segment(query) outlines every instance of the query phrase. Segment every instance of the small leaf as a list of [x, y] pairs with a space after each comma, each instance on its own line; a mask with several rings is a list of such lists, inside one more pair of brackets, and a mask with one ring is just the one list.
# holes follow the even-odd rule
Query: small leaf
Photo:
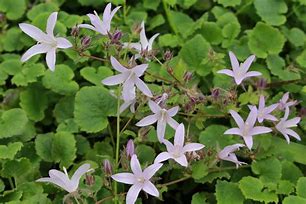
[[266, 60], [267, 62], [268, 68], [271, 70], [272, 74], [278, 76], [280, 79], [285, 80], [294, 80], [299, 79], [301, 78], [300, 74], [286, 69], [285, 64], [285, 60], [277, 55], [269, 55]]
[[40, 158], [42, 158], [44, 161], [51, 162], [53, 161], [52, 151], [52, 147], [54, 134], [52, 133], [48, 133], [46, 134], [40, 134], [36, 136], [35, 143], [35, 148], [36, 152]]
[[199, 161], [198, 161], [192, 164], [192, 176], [193, 178], [199, 180], [197, 179], [201, 179], [205, 176], [208, 175], [208, 166], [201, 160]]
[[14, 74], [14, 76], [12, 79], [12, 83], [16, 84], [18, 86], [25, 86], [29, 84], [30, 83], [36, 82], [38, 77], [44, 75], [45, 69], [44, 65], [40, 63], [35, 64], [31, 63], [26, 63], [18, 73]]
[[32, 170], [32, 165], [29, 159], [25, 158], [22, 158], [18, 160], [12, 160], [6, 161], [3, 165], [2, 175], [7, 178], [11, 177], [15, 177], [16, 178], [26, 174], [27, 173]]
[[283, 204], [302, 204], [306, 203], [306, 199], [298, 196], [292, 196], [292, 195], [287, 197], [283, 200]]
[[158, 39], [159, 41], [159, 45], [162, 47], [169, 47], [174, 48], [180, 45], [180, 38], [178, 36], [171, 34], [163, 34], [165, 35], [160, 35]]
[[241, 0], [229, 0], [231, 1], [225, 0], [218, 0], [218, 3], [223, 5], [225, 7], [234, 6], [232, 7], [237, 6], [241, 4]]
[[11, 109], [2, 113], [0, 121], [0, 138], [6, 138], [22, 134], [25, 127], [28, 121], [28, 117], [27, 119], [26, 114], [22, 109], [14, 108], [16, 109]]
[[252, 162], [252, 170], [255, 174], [260, 175], [260, 179], [265, 183], [266, 182], [275, 182], [279, 180], [280, 180], [282, 171], [281, 166], [282, 168], [280, 161], [277, 159], [273, 157], [267, 159], [256, 161], [257, 162]]
[[10, 143], [7, 145], [0, 145], [0, 159], [8, 159], [13, 160], [16, 154], [20, 151], [23, 146], [24, 145], [20, 142], [13, 142], [15, 143]]
[[216, 187], [216, 193], [215, 193], [217, 201], [218, 204], [239, 204], [239, 203], [243, 204], [244, 202], [244, 197], [240, 190], [238, 186], [238, 184], [225, 181], [218, 181]]
[[215, 22], [205, 22], [203, 25], [201, 30], [200, 31], [200, 32], [207, 41], [214, 45], [220, 44], [221, 43], [223, 39], [222, 30]]
[[299, 178], [299, 179], [297, 183], [296, 189], [297, 193], [297, 195], [301, 197], [306, 198], [306, 187], [305, 189], [306, 183], [306, 177], [303, 177]]
[[46, 3], [42, 3], [34, 5], [27, 13], [27, 17], [31, 20], [33, 21], [36, 17], [38, 15], [42, 13], [48, 13], [52, 14], [51, 13], [58, 10], [58, 6], [54, 3], [52, 2], [48, 2]]
[[257, 14], [266, 22], [271, 25], [275, 25], [278, 26], [284, 24], [286, 21], [286, 16], [282, 14], [284, 14], [287, 12], [288, 8], [284, 0], [255, 0], [254, 3], [254, 5], [256, 9]]
[[84, 67], [81, 71], [81, 76], [85, 78], [85, 79], [93, 84], [98, 85], [96, 86], [100, 86], [102, 85], [101, 81], [107, 77], [111, 76], [113, 75], [113, 71], [110, 68], [103, 66], [99, 67], [97, 69], [93, 67]]
[[203, 192], [199, 192], [194, 194], [193, 193], [191, 204], [207, 204], [207, 199], [204, 193]]
[[232, 140], [230, 136], [228, 136], [224, 135], [224, 132], [228, 129], [226, 126], [216, 125], [211, 125], [207, 127], [206, 128], [206, 129], [200, 133], [200, 135], [199, 139], [200, 143], [205, 144], [206, 147], [211, 148], [216, 148], [218, 145], [221, 149], [222, 148], [232, 143]]
[[25, 12], [27, 7], [26, 6], [26, 1], [24, 0], [6, 1], [8, 0], [0, 0], [0, 11], [5, 12], [8, 19], [12, 20], [16, 20], [22, 17]]
[[151, 147], [146, 145], [140, 144], [142, 145], [137, 145], [136, 150], [140, 163], [145, 164], [151, 164], [154, 160], [156, 155], [155, 150]]

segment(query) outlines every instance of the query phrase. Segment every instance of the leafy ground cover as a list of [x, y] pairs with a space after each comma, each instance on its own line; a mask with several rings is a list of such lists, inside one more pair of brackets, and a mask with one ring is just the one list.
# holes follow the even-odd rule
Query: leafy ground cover
[[54, 203], [190, 203], [194, 204], [213, 203], [227, 204], [252, 203], [269, 203], [306, 204], [305, 150], [306, 112], [306, 83], [305, 79], [306, 61], [305, 41], [306, 17], [306, 2], [302, 0], [150, 0], [133, 1], [115, 0], [110, 1], [98, 0], [15, 0], [0, 0], [0, 93], [1, 97], [0, 148], [0, 202], [13, 204]]

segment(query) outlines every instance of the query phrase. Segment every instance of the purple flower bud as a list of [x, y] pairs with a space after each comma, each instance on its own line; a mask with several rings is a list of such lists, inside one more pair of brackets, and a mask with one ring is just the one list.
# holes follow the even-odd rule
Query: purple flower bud
[[80, 30], [78, 26], [74, 26], [71, 31], [71, 36], [76, 37], [78, 37], [80, 32]]
[[173, 57], [173, 53], [169, 50], [168, 49], [165, 53], [164, 51], [163, 59], [166, 61], [170, 61]]
[[263, 78], [260, 78], [257, 82], [257, 88], [260, 89], [265, 89], [267, 85], [267, 81]]
[[112, 175], [112, 166], [109, 160], [107, 159], [106, 158], [103, 162], [103, 167], [104, 173], [108, 176]]
[[135, 150], [134, 143], [132, 139], [130, 139], [127, 144], [126, 147], [126, 154], [129, 159], [134, 155]]
[[137, 23], [139, 24], [134, 25], [132, 31], [135, 35], [139, 35], [139, 33], [140, 33], [142, 29], [141, 24]]
[[171, 74], [173, 74], [173, 68], [171, 67], [167, 67], [167, 72]]
[[116, 30], [112, 37], [112, 41], [114, 42], [118, 42], [122, 37], [122, 32], [120, 30]]
[[191, 80], [192, 78], [192, 73], [187, 71], [187, 73], [186, 71], [183, 77], [184, 81], [187, 82]]
[[84, 36], [81, 40], [81, 44], [83, 48], [87, 48], [91, 43], [91, 38], [88, 36]]
[[95, 181], [95, 180], [94, 176], [90, 175], [86, 175], [85, 179], [86, 185], [90, 186], [94, 185]]
[[211, 91], [211, 95], [214, 100], [217, 100], [220, 95], [220, 89], [219, 88], [215, 88]]

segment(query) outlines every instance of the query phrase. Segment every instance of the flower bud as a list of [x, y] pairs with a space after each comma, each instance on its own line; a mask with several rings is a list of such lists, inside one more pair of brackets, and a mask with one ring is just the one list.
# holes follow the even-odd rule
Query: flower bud
[[260, 78], [257, 82], [257, 88], [263, 90], [261, 89], [265, 89], [267, 85], [267, 82], [264, 78]]
[[71, 31], [71, 36], [76, 37], [78, 37], [80, 32], [80, 30], [78, 26], [74, 26]]
[[134, 155], [135, 150], [134, 143], [132, 139], [130, 139], [127, 144], [126, 147], [126, 154], [129, 159], [133, 156], [131, 155]]
[[173, 55], [173, 53], [169, 50], [168, 50], [164, 52], [163, 59], [166, 61], [170, 61], [172, 59]]
[[112, 41], [115, 42], [119, 42], [122, 37], [122, 32], [120, 30], [116, 30], [112, 37]]
[[306, 117], [306, 108], [302, 107], [299, 112], [298, 115], [298, 116], [302, 118]]
[[87, 48], [91, 43], [91, 38], [88, 36], [84, 36], [81, 40], [81, 44], [83, 48]]
[[108, 176], [112, 175], [112, 166], [109, 160], [107, 159], [106, 158], [103, 162], [103, 167], [104, 173]]
[[5, 22], [6, 18], [5, 14], [1, 12], [0, 13], [0, 23]]
[[139, 24], [134, 25], [132, 31], [135, 35], [139, 35], [139, 33], [140, 33], [142, 29], [141, 24], [137, 23]]
[[220, 89], [219, 88], [215, 88], [211, 91], [211, 95], [214, 100], [217, 100], [220, 95]]
[[167, 67], [167, 72], [171, 74], [173, 74], [173, 68], [171, 67]]
[[184, 81], [187, 82], [191, 80], [192, 78], [192, 73], [187, 71], [187, 73], [186, 71], [183, 77]]
[[95, 181], [95, 179], [93, 175], [86, 175], [85, 179], [86, 185], [90, 186], [94, 185]]

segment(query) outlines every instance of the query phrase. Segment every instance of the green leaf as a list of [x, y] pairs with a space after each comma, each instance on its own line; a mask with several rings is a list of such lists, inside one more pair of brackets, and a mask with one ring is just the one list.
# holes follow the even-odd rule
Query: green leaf
[[208, 168], [207, 164], [206, 164], [201, 160], [199, 161], [198, 161], [192, 164], [192, 178], [196, 179], [200, 179], [207, 175], [208, 175]]
[[278, 198], [277, 195], [264, 189], [264, 187], [261, 181], [261, 180], [258, 179], [250, 176], [246, 176], [248, 177], [243, 177], [239, 182], [239, 187], [245, 198], [250, 199], [257, 201], [268, 203], [269, 202], [278, 202]]
[[297, 183], [296, 188], [297, 195], [301, 197], [306, 198], [306, 187], [305, 189], [306, 183], [306, 177], [303, 177], [299, 178], [299, 179]]
[[14, 75], [19, 72], [21, 71], [21, 69], [22, 65], [20, 60], [18, 59], [8, 59], [10, 60], [6, 60], [0, 64], [0, 69], [4, 71], [5, 72], [10, 75]]
[[271, 70], [272, 74], [278, 76], [280, 79], [285, 80], [293, 80], [300, 79], [301, 77], [299, 73], [296, 73], [289, 70], [285, 68], [285, 60], [277, 55], [269, 55], [266, 60], [268, 68]]
[[28, 86], [26, 90], [22, 91], [20, 95], [20, 105], [27, 114], [28, 118], [36, 122], [41, 121], [44, 117], [45, 116], [44, 112], [46, 109], [48, 105], [48, 99], [46, 90], [39, 84], [33, 84], [29, 86]]
[[237, 6], [241, 4], [241, 0], [229, 0], [231, 1], [225, 0], [218, 0], [218, 3], [224, 5], [222, 6], [226, 7], [233, 6], [231, 7]]
[[3, 37], [1, 37], [1, 42], [4, 50], [10, 52], [17, 50], [18, 51], [22, 50], [25, 44], [24, 39], [23, 37], [27, 34], [22, 34], [22, 32], [19, 28], [15, 27], [12, 28], [6, 31]]
[[40, 158], [42, 158], [44, 161], [51, 162], [53, 161], [52, 151], [52, 147], [54, 134], [52, 133], [48, 133], [46, 134], [40, 134], [36, 136], [35, 143], [35, 148], [36, 152]]
[[18, 73], [15, 73], [12, 79], [12, 83], [16, 84], [18, 86], [25, 86], [29, 84], [30, 83], [36, 82], [38, 77], [44, 75], [45, 69], [44, 65], [40, 63], [35, 64], [31, 63], [26, 63]]
[[155, 150], [151, 147], [146, 145], [140, 144], [142, 145], [137, 145], [136, 150], [140, 163], [145, 164], [151, 164], [154, 160], [156, 155]]
[[0, 121], [0, 138], [6, 138], [22, 134], [25, 127], [28, 121], [26, 114], [22, 109], [14, 108], [16, 109], [11, 109], [2, 113]]
[[194, 22], [192, 18], [191, 18], [187, 15], [181, 12], [171, 11], [169, 11], [169, 22], [172, 29], [174, 30], [176, 34], [180, 34], [183, 38], [186, 38], [194, 32], [194, 27], [193, 29], [194, 23]]
[[73, 96], [68, 96], [61, 98], [56, 105], [53, 112], [57, 122], [59, 123], [63, 122], [68, 119], [73, 118], [74, 105], [75, 101]]
[[96, 7], [101, 6], [106, 3], [104, 1], [90, 0], [78, 0], [79, 3], [83, 6], [91, 6]]
[[59, 9], [58, 7], [55, 3], [51, 2], [46, 2], [48, 3], [41, 3], [34, 6], [27, 12], [27, 16], [29, 19], [33, 21], [36, 17], [42, 13], [48, 13], [52, 14], [51, 13], [58, 10]]
[[22, 17], [24, 13], [26, 10], [26, 1], [24, 0], [13, 0], [15, 1], [0, 0], [0, 11], [5, 12], [8, 19], [12, 20], [16, 20]]
[[199, 193], [195, 193], [192, 197], [192, 199], [191, 204], [207, 204], [207, 199], [204, 193], [202, 192], [197, 192]]
[[164, 24], [165, 23], [165, 19], [164, 19], [163, 15], [159, 14], [155, 16], [149, 21], [149, 26], [147, 30], [152, 30], [157, 27]]
[[162, 47], [169, 47], [174, 48], [180, 45], [180, 38], [178, 36], [171, 34], [166, 34], [159, 36], [158, 41], [159, 39], [159, 45]]
[[109, 68], [104, 66], [101, 66], [97, 68], [91, 67], [84, 67], [81, 71], [81, 76], [85, 78], [85, 79], [93, 84], [98, 85], [96, 86], [100, 86], [102, 85], [101, 81], [107, 77], [111, 76], [113, 75], [113, 71]]
[[306, 199], [298, 196], [290, 196], [286, 197], [283, 201], [283, 204], [302, 204], [306, 203]]
[[279, 26], [280, 25], [284, 24], [286, 21], [286, 16], [284, 15], [287, 11], [288, 9], [286, 4], [284, 0], [255, 0], [254, 3], [254, 5], [256, 9], [257, 14], [266, 22], [271, 25]]
[[303, 174], [299, 168], [292, 162], [290, 162], [286, 160], [285, 160], [283, 161], [282, 162], [282, 179], [287, 180], [294, 184], [298, 181], [299, 178], [303, 176]]
[[79, 88], [79, 84], [72, 80], [74, 76], [74, 73], [69, 66], [65, 65], [61, 64], [63, 65], [57, 65], [54, 72], [50, 71], [51, 70], [46, 71], [46, 72], [42, 80], [44, 86], [49, 89], [57, 93], [65, 95], [71, 95], [75, 93], [76, 93]]
[[294, 184], [289, 181], [285, 180], [281, 180], [278, 182], [277, 191], [276, 190], [277, 194], [281, 194], [288, 195], [292, 193], [293, 191], [294, 193], [294, 186], [295, 188]]
[[290, 43], [292, 43], [294, 46], [299, 47], [304, 45], [305, 43], [305, 34], [302, 29], [296, 28], [292, 28], [287, 32], [289, 33], [285, 33], [286, 36]]
[[235, 22], [233, 22], [225, 25], [222, 30], [222, 34], [225, 39], [222, 43], [222, 47], [226, 48], [230, 46], [231, 46], [234, 41], [235, 38], [239, 35], [240, 31], [240, 24]]
[[179, 55], [189, 67], [190, 71], [196, 71], [202, 75], [200, 76], [205, 76], [210, 73], [211, 69], [208, 67], [202, 66], [201, 64], [204, 58], [205, 58], [209, 55], [208, 54], [210, 47], [209, 43], [202, 37], [203, 36], [198, 34], [186, 42], [180, 51]]
[[16, 154], [20, 151], [23, 146], [24, 145], [20, 142], [13, 142], [15, 143], [10, 143], [7, 145], [0, 145], [0, 159], [8, 159], [13, 160]]
[[301, 67], [306, 68], [306, 50], [304, 50], [296, 59], [296, 61]]
[[257, 57], [261, 58], [265, 58], [270, 54], [277, 54], [281, 52], [285, 42], [285, 38], [280, 32], [277, 28], [273, 28], [272, 26], [265, 24], [261, 22], [258, 22], [253, 30], [248, 33], [249, 39], [248, 44], [250, 51], [254, 53]]
[[162, 0], [154, 0], [156, 1], [148, 0], [143, 0], [143, 7], [147, 9], [156, 10], [159, 5], [161, 1]]
[[117, 100], [112, 96], [110, 94], [108, 90], [102, 87], [84, 87], [76, 94], [75, 103], [75, 107], [74, 114], [76, 123], [81, 127], [81, 130], [88, 132], [97, 132], [101, 131], [106, 128], [108, 123], [107, 116], [115, 115], [116, 111], [116, 106], [113, 104], [117, 104]]
[[215, 22], [204, 22], [204, 23], [200, 31], [200, 32], [206, 40], [210, 43], [214, 45], [220, 44], [221, 43], [223, 39], [222, 30]]
[[222, 148], [232, 143], [232, 140], [230, 136], [228, 136], [224, 135], [224, 133], [228, 128], [229, 127], [218, 125], [209, 125], [205, 130], [200, 133], [199, 141], [203, 144], [208, 148], [216, 148], [217, 146], [221, 146], [219, 147]]
[[55, 134], [54, 137], [52, 145], [52, 156], [56, 162], [60, 162], [62, 166], [68, 167], [69, 166], [73, 163], [73, 161], [76, 157], [76, 142], [73, 134], [66, 132], [59, 132]]
[[266, 159], [257, 161], [252, 163], [251, 167], [253, 172], [256, 174], [260, 176], [261, 181], [264, 183], [271, 182], [275, 182], [279, 180], [280, 180], [281, 176], [282, 170], [281, 162], [277, 159], [273, 157]]
[[29, 159], [26, 158], [22, 158], [18, 160], [12, 160], [6, 161], [3, 165], [2, 175], [7, 178], [11, 177], [15, 177], [16, 178], [26, 174], [27, 173], [32, 169], [31, 167], [32, 165]]
[[216, 193], [215, 193], [217, 201], [218, 204], [240, 204], [244, 203], [244, 197], [241, 192], [238, 186], [238, 184], [225, 181], [218, 181], [216, 187]]

